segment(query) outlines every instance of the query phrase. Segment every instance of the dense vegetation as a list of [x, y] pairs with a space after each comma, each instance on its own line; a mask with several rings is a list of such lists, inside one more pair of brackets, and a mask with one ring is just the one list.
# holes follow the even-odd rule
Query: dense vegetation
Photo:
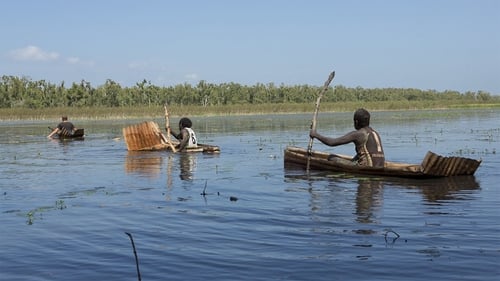
[[[187, 84], [165, 87], [156, 86], [145, 80], [131, 87], [124, 87], [109, 79], [102, 86], [94, 87], [88, 82], [83, 80], [79, 83], [72, 83], [68, 88], [65, 83], [55, 84], [43, 80], [35, 81], [25, 77], [4, 76], [0, 77], [0, 120], [35, 119], [47, 119], [58, 118], [64, 114], [69, 114], [73, 118], [108, 118], [155, 117], [162, 116], [164, 103], [168, 103], [171, 116], [190, 115], [227, 115], [308, 112], [312, 112], [318, 92], [323, 86], [296, 85], [292, 86], [269, 84], [258, 84], [251, 86], [230, 83], [214, 84], [201, 81], [196, 85]], [[353, 88], [338, 85], [330, 88], [323, 98], [321, 104], [321, 111], [352, 111], [361, 106], [374, 110], [395, 110], [490, 106], [500, 107], [500, 97], [483, 91], [462, 93], [455, 91], [443, 91], [395, 88], [367, 89], [359, 87]]]
[[[99, 107], [104, 108], [157, 107], [161, 106], [167, 102], [171, 106], [185, 106], [218, 107], [230, 105], [258, 105], [281, 104], [290, 105], [308, 103], [314, 103], [319, 86], [299, 85], [292, 86], [269, 84], [258, 84], [250, 86], [233, 83], [212, 84], [201, 80], [197, 85], [183, 84], [165, 87], [156, 86], [145, 80], [131, 87], [124, 87], [109, 79], [102, 86], [94, 87], [88, 82], [83, 80], [79, 83], [72, 83], [68, 88], [65, 83], [55, 84], [43, 80], [35, 81], [25, 77], [2, 76], [0, 80], [0, 108], [20, 109], [67, 108], [86, 108]], [[455, 91], [443, 91], [397, 88], [385, 88], [367, 89], [360, 87], [350, 88], [340, 85], [331, 88], [321, 101], [327, 103], [349, 103], [392, 102], [418, 102], [441, 101], [444, 105], [452, 101], [459, 104], [467, 104], [500, 103], [499, 97], [483, 91], [462, 93]]]

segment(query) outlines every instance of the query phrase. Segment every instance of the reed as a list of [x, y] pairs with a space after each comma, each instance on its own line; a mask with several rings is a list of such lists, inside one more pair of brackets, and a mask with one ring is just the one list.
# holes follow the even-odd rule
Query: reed
[[[68, 115], [72, 119], [120, 119], [143, 118], [156, 118], [163, 115], [164, 110], [162, 106], [146, 106], [136, 107], [65, 107], [36, 109], [18, 108], [0, 108], [0, 120], [49, 120], [58, 119], [63, 115]], [[169, 108], [170, 115], [175, 117], [184, 116], [215, 116], [238, 115], [280, 114], [303, 113], [308, 113], [314, 111], [314, 104], [304, 103], [272, 103], [270, 104], [243, 104], [204, 106], [190, 105], [170, 105]], [[460, 101], [414, 101], [379, 101], [375, 102], [325, 102], [321, 104], [321, 112], [350, 112], [362, 107], [369, 109], [370, 111], [393, 110], [410, 110], [460, 108], [499, 108], [500, 104], [495, 103], [473, 104], [466, 104]]]

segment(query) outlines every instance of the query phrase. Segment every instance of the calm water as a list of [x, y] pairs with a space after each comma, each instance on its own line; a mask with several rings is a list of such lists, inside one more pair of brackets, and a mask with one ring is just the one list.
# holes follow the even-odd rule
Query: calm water
[[[142, 280], [465, 280], [498, 280], [500, 273], [500, 204], [499, 171], [500, 110], [464, 111], [376, 112], [372, 114], [372, 125], [381, 132], [388, 160], [419, 163], [428, 149], [446, 156], [453, 155], [484, 159], [475, 177], [428, 181], [402, 180], [319, 173], [305, 176], [303, 171], [283, 169], [283, 149], [288, 145], [307, 146], [311, 114], [301, 115], [192, 118], [201, 142], [220, 145], [221, 155], [186, 154], [159, 152], [128, 153], [121, 135], [121, 128], [144, 120], [96, 121], [75, 120], [76, 125], [86, 129], [87, 138], [83, 141], [58, 142], [46, 139], [49, 124], [40, 121], [0, 122], [0, 280], [137, 280], [133, 249], [127, 233], [132, 233], [138, 255]], [[318, 131], [337, 136], [352, 129], [351, 113], [322, 113], [319, 120]], [[314, 149], [353, 154], [353, 145], [331, 149], [315, 141]]]

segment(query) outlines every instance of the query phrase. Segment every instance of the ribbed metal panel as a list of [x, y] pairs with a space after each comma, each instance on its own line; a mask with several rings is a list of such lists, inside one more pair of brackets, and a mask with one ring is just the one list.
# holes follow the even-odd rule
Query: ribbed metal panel
[[152, 121], [148, 121], [138, 124], [129, 126], [123, 129], [123, 134], [127, 147], [128, 151], [147, 150], [151, 150], [156, 149], [164, 145], [161, 134], [158, 124]]
[[425, 174], [439, 176], [469, 175], [473, 175], [479, 166], [482, 160], [477, 160], [468, 158], [458, 157], [447, 157], [441, 156], [429, 151], [426, 155], [422, 163], [423, 171]]

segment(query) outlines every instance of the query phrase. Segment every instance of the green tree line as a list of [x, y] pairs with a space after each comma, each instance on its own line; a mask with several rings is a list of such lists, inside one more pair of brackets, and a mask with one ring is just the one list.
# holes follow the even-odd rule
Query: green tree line
[[[30, 78], [11, 76], [2, 76], [0, 80], [0, 108], [30, 108], [34, 109], [58, 107], [119, 107], [142, 106], [160, 106], [166, 103], [170, 105], [184, 105], [219, 106], [223, 105], [295, 103], [313, 103], [321, 87], [306, 85], [276, 85], [272, 83], [265, 84], [259, 83], [249, 86], [236, 83], [228, 83], [214, 84], [201, 80], [195, 86], [187, 83], [171, 86], [157, 86], [146, 80], [141, 81], [130, 87], [124, 87], [109, 78], [102, 86], [94, 87], [86, 80], [66, 86], [64, 82], [57, 84], [51, 83], [44, 80], [34, 81]], [[450, 100], [474, 103], [498, 102], [500, 98], [483, 91], [461, 93], [449, 90], [440, 92], [435, 90], [425, 90], [406, 88], [382, 88], [368, 89], [360, 87], [352, 88], [338, 85], [330, 88], [322, 101], [329, 102], [361, 102], [396, 101], [443, 101]]]

